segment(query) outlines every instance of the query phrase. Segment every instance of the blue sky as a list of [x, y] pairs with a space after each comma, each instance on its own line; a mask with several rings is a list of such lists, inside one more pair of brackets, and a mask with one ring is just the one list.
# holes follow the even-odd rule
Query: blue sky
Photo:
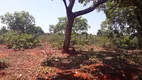
[[[50, 0], [0, 0], [1, 4], [0, 2], [0, 15], [2, 15], [6, 13], [7, 12], [13, 13], [15, 11], [23, 11], [21, 10], [27, 11], [32, 15], [33, 15], [36, 21], [36, 25], [41, 27], [45, 32], [49, 32], [49, 25], [52, 24], [54, 25], [55, 24], [58, 22], [58, 19], [56, 18], [66, 16], [65, 8], [63, 3], [62, 0], [52, 0], [54, 1]], [[88, 30], [89, 33], [96, 34], [97, 31], [100, 27], [101, 22], [104, 20], [105, 20], [105, 14], [102, 12], [93, 11], [93, 12], [87, 14], [82, 16], [83, 17], [87, 19], [88, 20], [88, 24], [92, 27]], [[82, 10], [83, 9], [90, 6], [88, 3], [88, 5], [84, 7], [78, 3], [77, 4], [77, 0], [76, 1], [76, 3], [73, 10], [74, 11]], [[1, 24], [0, 24], [1, 27], [3, 25]]]

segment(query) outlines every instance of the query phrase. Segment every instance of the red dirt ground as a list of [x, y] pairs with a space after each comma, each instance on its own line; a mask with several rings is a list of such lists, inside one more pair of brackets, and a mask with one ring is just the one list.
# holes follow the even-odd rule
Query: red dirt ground
[[[60, 50], [56, 50], [50, 47], [50, 45], [47, 45], [41, 46], [37, 48], [24, 50], [22, 51], [15, 51], [11, 49], [7, 49], [5, 45], [0, 45], [0, 58], [4, 58], [5, 59], [9, 62], [10, 66], [9, 67], [4, 69], [5, 70], [0, 70], [0, 80], [137, 80], [137, 75], [133, 72], [129, 68], [126, 72], [125, 69], [120, 71], [120, 73], [117, 73], [109, 74], [109, 70], [110, 72], [112, 70], [111, 66], [106, 65], [101, 63], [101, 60], [99, 63], [83, 66], [81, 68], [71, 69], [67, 69], [63, 70], [63, 69], [57, 67], [45, 66], [41, 66], [41, 62], [47, 58], [51, 57], [52, 56], [65, 57], [72, 56], [72, 55], [66, 54], [61, 53], [61, 51]], [[96, 51], [107, 51], [102, 48], [96, 48]], [[105, 73], [101, 73], [101, 69], [103, 72]], [[142, 74], [140, 71], [139, 74]], [[141, 68], [138, 70], [142, 70]], [[128, 77], [129, 75], [129, 78], [125, 78]], [[77, 55], [73, 55], [74, 56], [76, 56]], [[131, 52], [133, 51], [128, 51]], [[90, 48], [92, 48], [91, 46]]]

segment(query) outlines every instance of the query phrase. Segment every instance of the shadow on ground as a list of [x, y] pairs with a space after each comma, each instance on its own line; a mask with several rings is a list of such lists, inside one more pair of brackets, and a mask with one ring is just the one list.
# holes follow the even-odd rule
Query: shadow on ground
[[[120, 52], [114, 51], [116, 52], [106, 51], [84, 51], [79, 54], [75, 56], [69, 56], [65, 58], [59, 57], [51, 57], [42, 62], [42, 66], [46, 66], [55, 67], [60, 69], [63, 71], [56, 73], [58, 74], [51, 79], [53, 80], [60, 80], [58, 79], [67, 80], [88, 80], [92, 79], [103, 80], [142, 80], [142, 53], [140, 52], [135, 52], [131, 53], [125, 52]], [[37, 79], [40, 80], [47, 80], [45, 79]], [[75, 72], [76, 71], [78, 72]]]
[[88, 60], [90, 59], [90, 55], [82, 54], [77, 54], [79, 55], [75, 55], [64, 57], [56, 57], [54, 56], [47, 59], [42, 62], [42, 66], [49, 66], [59, 68], [63, 70], [72, 69], [78, 69], [82, 66], [94, 64], [97, 62], [95, 61]]

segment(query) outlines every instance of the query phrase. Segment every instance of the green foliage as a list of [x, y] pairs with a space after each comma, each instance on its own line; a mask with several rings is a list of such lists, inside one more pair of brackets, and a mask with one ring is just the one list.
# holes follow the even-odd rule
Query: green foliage
[[[113, 44], [112, 44], [110, 39], [107, 37], [99, 37], [91, 34], [85, 33], [80, 34], [76, 33], [72, 33], [72, 37], [70, 45], [71, 47], [82, 46], [89, 45], [93, 45], [103, 47], [104, 45], [107, 46], [113, 46]], [[64, 38], [64, 34], [57, 34], [53, 33], [55, 34], [51, 33], [53, 34], [47, 34], [40, 36], [40, 40], [44, 42], [45, 43], [53, 45], [51, 46], [56, 48], [58, 49], [61, 49], [63, 44]]]
[[6, 68], [8, 68], [9, 64], [8, 61], [7, 61], [4, 59], [0, 58], [0, 70]]
[[[52, 34], [54, 33], [47, 35], [40, 36], [42, 37], [40, 38], [42, 42], [43, 41], [46, 42], [52, 45], [52, 47], [54, 47], [60, 49], [61, 49], [63, 44], [64, 38], [64, 34]], [[90, 38], [86, 36], [88, 35], [83, 34], [85, 35], [81, 34], [74, 33], [73, 35], [72, 33], [71, 46], [80, 45], [87, 45], [91, 44], [91, 40], [88, 39]]]
[[78, 45], [87, 45], [92, 44], [90, 42], [92, 41], [88, 39], [91, 39], [90, 35], [87, 34], [89, 33], [84, 34], [80, 34], [74, 33], [73, 32], [71, 42], [71, 46]]
[[[2, 27], [0, 30], [0, 36], [1, 36], [8, 31], [6, 28], [7, 27]], [[0, 39], [0, 44], [4, 43], [4, 41]]]
[[[76, 17], [78, 18], [75, 18], [73, 26], [72, 31], [78, 33], [85, 32], [89, 29], [87, 28], [91, 28], [90, 27], [87, 22], [89, 22], [84, 18], [80, 17]], [[49, 29], [50, 32], [53, 33], [64, 33], [65, 32], [65, 28], [67, 23], [67, 17], [62, 17], [58, 18], [59, 22], [55, 25], [49, 25], [50, 28]]]
[[8, 44], [12, 37], [18, 33], [11, 31], [9, 31], [5, 33], [0, 36], [0, 39], [4, 41], [5, 44]]
[[4, 25], [0, 30], [0, 35], [1, 35], [7, 32], [8, 31]]
[[131, 40], [130, 36], [123, 36], [125, 37], [118, 38], [114, 38], [112, 42], [113, 42], [113, 45], [114, 43], [117, 47], [127, 49], [133, 49], [138, 48], [137, 38], [136, 37], [132, 39]]
[[7, 13], [1, 16], [0, 17], [2, 23], [7, 25], [7, 27], [11, 30], [18, 31], [16, 32], [20, 33], [35, 34], [40, 35], [44, 33], [41, 28], [36, 26], [35, 23], [35, 18], [31, 15], [28, 13], [30, 12], [22, 11], [21, 12]]
[[[100, 10], [104, 11], [105, 15], [106, 13], [107, 18], [106, 20], [102, 22], [101, 26], [101, 30], [98, 31], [98, 35], [101, 36], [101, 35], [106, 36], [110, 38], [111, 38], [112, 42], [117, 46], [124, 48], [138, 47], [142, 47], [142, 41], [141, 43], [142, 39], [141, 40], [142, 36], [142, 11], [139, 5], [135, 5], [138, 4], [138, 1], [138, 0], [134, 1], [136, 0], [119, 0], [118, 3], [114, 2], [109, 2], [109, 1], [103, 5], [99, 8]], [[128, 38], [129, 37], [131, 38]]]
[[140, 0], [118, 0], [119, 3], [121, 7], [123, 7], [134, 6], [141, 7], [142, 10], [142, 1]]
[[[49, 66], [53, 65], [59, 66], [61, 61], [63, 61], [63, 59], [62, 58], [53, 56], [54, 57], [51, 57], [41, 63], [42, 66], [44, 66], [51, 65]], [[58, 62], [58, 65], [57, 64]]]
[[44, 33], [40, 27], [39, 26], [35, 26], [35, 20], [33, 16], [28, 13], [30, 12], [20, 11], [22, 12], [6, 13], [6, 14], [1, 16], [0, 18], [2, 23], [6, 24], [8, 28], [8, 31], [4, 26], [0, 31], [0, 42], [3, 43], [7, 44], [8, 48], [20, 49], [23, 48], [33, 48], [39, 45], [39, 41], [37, 37], [38, 36], [42, 35]]
[[99, 32], [97, 33], [98, 37], [100, 37], [100, 42], [102, 42], [102, 44], [107, 45], [105, 44], [109, 45], [108, 44], [112, 46], [112, 47], [116, 46], [115, 47], [121, 48], [125, 49], [123, 48], [128, 49], [133, 49], [138, 48], [138, 42], [137, 37], [135, 37], [133, 38], [132, 36], [128, 35], [123, 35], [123, 33], [119, 32], [117, 31], [119, 30], [111, 30], [107, 28], [108, 29], [104, 28], [107, 30], [102, 29], [97, 31]]
[[10, 31], [6, 33], [1, 36], [1, 38], [5, 43], [6, 45], [7, 43], [8, 48], [19, 49], [24, 48], [25, 49], [29, 48], [33, 48], [39, 45], [39, 41], [37, 37], [37, 36], [30, 34], [19, 34], [16, 32]]
[[35, 21], [34, 17], [27, 12], [23, 11], [19, 12], [9, 13], [5, 13], [7, 14], [1, 16], [1, 20], [3, 20], [1, 22], [8, 25], [9, 29], [18, 31], [23, 32], [27, 32], [24, 30], [28, 29], [28, 27], [34, 26]]
[[47, 34], [40, 36], [40, 41], [44, 42], [45, 43], [53, 45], [51, 46], [59, 49], [61, 49], [61, 48], [63, 44], [64, 38], [64, 34], [57, 34], [49, 33], [51, 34]]

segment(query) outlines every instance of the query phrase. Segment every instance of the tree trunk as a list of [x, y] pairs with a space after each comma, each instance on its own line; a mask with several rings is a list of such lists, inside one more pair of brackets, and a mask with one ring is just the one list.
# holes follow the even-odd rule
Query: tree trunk
[[65, 38], [63, 48], [63, 52], [69, 52], [70, 42], [72, 29], [73, 24], [74, 20], [74, 18], [70, 19], [72, 18], [68, 18], [68, 22], [66, 27]]
[[142, 12], [140, 8], [139, 10], [140, 6], [138, 9], [136, 9], [135, 13], [137, 17], [139, 25], [141, 26], [137, 28], [138, 34], [138, 47], [141, 48], [142, 48], [142, 15], [141, 17]]
[[95, 9], [101, 4], [107, 1], [108, 0], [101, 0], [97, 2], [97, 3], [92, 6], [90, 6], [90, 7], [83, 10], [78, 11], [76, 12], [72, 12], [73, 7], [75, 2], [75, 0], [71, 0], [69, 1], [69, 5], [68, 6], [66, 0], [63, 0], [65, 6], [68, 19], [68, 22], [66, 27], [65, 38], [63, 46], [63, 52], [67, 52], [65, 53], [69, 52], [70, 41], [71, 37], [72, 28], [75, 17], [83, 15], [91, 12]]

